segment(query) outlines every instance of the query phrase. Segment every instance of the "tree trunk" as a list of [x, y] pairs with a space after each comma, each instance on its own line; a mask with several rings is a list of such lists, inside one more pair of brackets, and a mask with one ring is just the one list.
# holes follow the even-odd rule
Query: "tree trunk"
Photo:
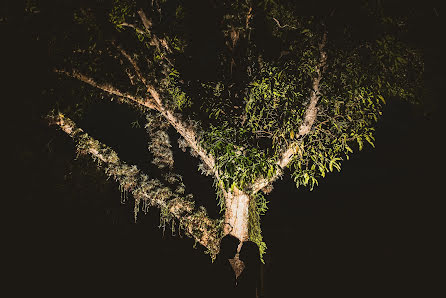
[[237, 252], [233, 259], [229, 259], [234, 271], [237, 278], [244, 269], [244, 265], [242, 261], [238, 258], [239, 253], [244, 241], [247, 241], [249, 237], [249, 220], [248, 222], [249, 212], [248, 214], [249, 206], [250, 196], [236, 188], [232, 191], [228, 192], [225, 201], [226, 204], [224, 234], [230, 234], [236, 237], [240, 240], [240, 244], [238, 247]]
[[225, 217], [225, 221], [224, 234], [230, 234], [238, 238], [242, 242], [248, 240], [248, 212], [250, 196], [236, 188], [232, 191], [227, 193], [225, 200], [226, 206]]

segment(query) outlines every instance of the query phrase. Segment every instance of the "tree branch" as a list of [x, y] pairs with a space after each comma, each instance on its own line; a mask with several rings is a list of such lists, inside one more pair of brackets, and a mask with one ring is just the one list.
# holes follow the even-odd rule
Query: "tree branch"
[[149, 33], [152, 26], [152, 24], [151, 20], [148, 19], [146, 15], [142, 9], [139, 9], [137, 12], [145, 28]]
[[119, 91], [118, 89], [109, 84], [101, 84], [97, 82], [92, 78], [85, 75], [75, 70], [73, 72], [69, 72], [65, 70], [56, 69], [54, 70], [56, 73], [60, 73], [70, 77], [75, 78], [96, 88], [106, 92], [112, 95], [114, 95], [130, 101], [137, 104], [144, 106], [148, 108], [157, 110], [157, 107], [155, 103], [148, 101], [146, 101], [140, 97], [136, 97], [130, 94]]
[[149, 86], [146, 79], [145, 78], [142, 74], [141, 70], [134, 59], [119, 45], [116, 45], [113, 41], [113, 43], [125, 58], [130, 62], [134, 69], [138, 77], [141, 81], [146, 87], [150, 87]]
[[134, 29], [137, 33], [141, 34], [145, 34], [145, 32], [137, 27], [135, 25], [124, 22], [124, 23], [119, 24], [118, 26], [127, 27]]
[[59, 113], [59, 114], [46, 116], [50, 125], [57, 125], [75, 141], [78, 153], [89, 155], [103, 167], [107, 175], [114, 177], [116, 181], [120, 183], [120, 188], [125, 191], [132, 193], [135, 199], [135, 218], [141, 203], [145, 204], [145, 210], [150, 206], [154, 206], [161, 209], [169, 214], [168, 217], [177, 219], [181, 227], [186, 233], [190, 237], [202, 245], [207, 248], [213, 258], [218, 254], [219, 248], [219, 227], [217, 221], [208, 217], [203, 207], [195, 209], [192, 202], [185, 199], [172, 192], [157, 179], [148, 180], [147, 176], [139, 171], [136, 166], [130, 166], [120, 160], [116, 153], [110, 148], [92, 138], [80, 128], [70, 119]]
[[293, 155], [297, 153], [299, 144], [301, 138], [310, 132], [317, 117], [317, 103], [320, 96], [320, 82], [322, 78], [322, 74], [327, 60], [327, 55], [325, 48], [328, 33], [324, 32], [321, 43], [319, 45], [320, 59], [315, 71], [316, 75], [312, 81], [312, 90], [310, 93], [310, 99], [305, 112], [302, 124], [298, 127], [298, 132], [295, 137], [296, 141], [292, 142], [276, 163], [279, 167], [279, 169], [274, 176], [269, 179], [262, 177], [258, 179], [253, 183], [252, 190], [255, 192], [259, 191], [270, 183], [274, 182], [282, 173], [284, 168], [291, 162]]
[[281, 25], [277, 19], [273, 17], [273, 19], [277, 24], [279, 28], [282, 28], [289, 27], [293, 29], [297, 29], [296, 27], [285, 24], [286, 25]]
[[[147, 32], [151, 33], [152, 37], [151, 44], [156, 46], [159, 51], [160, 49], [160, 44], [168, 53], [172, 53], [172, 52], [165, 39], [159, 39], [155, 34], [151, 32], [152, 23], [151, 21], [146, 15], [142, 9], [139, 9], [137, 12]], [[170, 63], [169, 59], [167, 61]]]

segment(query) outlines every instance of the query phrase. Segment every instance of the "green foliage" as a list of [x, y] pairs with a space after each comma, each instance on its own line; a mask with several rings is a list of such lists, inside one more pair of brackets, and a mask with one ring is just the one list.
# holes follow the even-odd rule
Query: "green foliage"
[[181, 111], [185, 108], [189, 108], [192, 104], [191, 100], [181, 88], [179, 72], [176, 69], [172, 68], [165, 82], [166, 89], [169, 95], [174, 104], [174, 109]]
[[263, 256], [265, 253], [267, 248], [266, 244], [263, 240], [260, 224], [260, 215], [264, 215], [267, 210], [267, 203], [268, 203], [262, 193], [258, 192], [253, 197], [250, 201], [249, 211], [248, 209], [249, 217], [248, 219], [249, 223], [249, 240], [257, 244], [259, 248], [260, 256], [262, 263], [264, 263]]
[[320, 106], [318, 122], [314, 130], [302, 139], [296, 147], [296, 157], [293, 162], [294, 168], [293, 177], [297, 187], [301, 185], [306, 186], [310, 186], [311, 191], [318, 184], [318, 180], [325, 177], [327, 173], [340, 170], [340, 162], [345, 159], [349, 159], [349, 155], [353, 153], [353, 148], [363, 149], [365, 141], [374, 147], [373, 126], [376, 122], [381, 114], [383, 99], [381, 95], [376, 96], [370, 91], [364, 88], [360, 88], [351, 92], [347, 92], [346, 97], [341, 98], [334, 100], [323, 99]]
[[206, 141], [201, 144], [206, 148], [211, 155], [216, 157], [216, 166], [219, 171], [221, 180], [226, 190], [230, 190], [236, 187], [240, 189], [248, 189], [255, 179], [262, 176], [267, 177], [272, 177], [276, 170], [277, 166], [273, 158], [267, 156], [267, 150], [261, 150], [253, 146], [248, 147], [246, 140], [249, 136], [249, 132], [245, 129], [237, 129], [225, 123], [220, 127], [211, 126], [210, 130], [202, 138]]
[[112, 8], [110, 12], [109, 13], [109, 18], [110, 22], [119, 28], [122, 28], [122, 24], [129, 21], [129, 17], [130, 18], [134, 17], [135, 13], [136, 4], [134, 1], [128, 0], [114, 0]]
[[298, 77], [294, 76], [295, 70], [290, 64], [286, 64], [282, 67], [275, 66], [271, 66], [265, 63], [257, 80], [253, 81], [250, 85], [249, 93], [245, 100], [246, 104], [245, 108], [247, 129], [251, 131], [254, 135], [270, 138], [272, 141], [272, 148], [276, 155], [289, 137], [294, 138], [295, 131], [302, 121], [303, 115], [305, 108], [304, 104], [306, 100], [303, 92], [306, 88], [303, 77]]

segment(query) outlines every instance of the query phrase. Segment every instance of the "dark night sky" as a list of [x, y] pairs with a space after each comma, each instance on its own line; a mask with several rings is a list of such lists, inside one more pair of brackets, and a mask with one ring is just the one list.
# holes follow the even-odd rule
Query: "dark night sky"
[[[376, 133], [376, 149], [367, 148], [343, 164], [342, 172], [328, 175], [313, 192], [296, 188], [289, 176], [276, 183], [273, 191], [268, 197], [270, 209], [262, 220], [263, 234], [268, 247], [265, 269], [265, 297], [299, 296], [304, 297], [321, 297], [323, 293], [363, 296], [399, 296], [416, 291], [425, 292], [440, 280], [434, 274], [437, 264], [439, 239], [444, 233], [441, 228], [441, 195], [437, 194], [443, 181], [443, 148], [439, 139], [445, 134], [441, 129], [441, 110], [445, 79], [442, 56], [446, 47], [440, 42], [442, 18], [427, 12], [413, 31], [417, 43], [422, 46], [426, 56], [426, 107], [415, 107], [395, 101], [388, 105]], [[45, 82], [46, 62], [39, 48], [16, 35], [6, 33], [12, 39], [10, 57], [19, 57], [9, 73], [11, 92], [6, 100], [14, 100], [17, 113], [5, 111], [13, 136], [14, 163], [10, 196], [11, 210], [4, 210], [14, 218], [8, 221], [7, 228], [11, 233], [11, 275], [18, 283], [18, 293], [48, 293], [64, 295], [71, 292], [105, 295], [121, 293], [126, 296], [138, 293], [147, 294], [162, 291], [164, 297], [189, 296], [199, 290], [199, 297], [209, 297], [210, 261], [201, 248], [193, 249], [193, 240], [172, 235], [157, 228], [158, 216], [155, 209], [133, 224], [131, 199], [122, 206], [116, 184], [111, 181], [104, 182], [104, 175], [85, 159], [75, 160], [74, 148], [67, 137], [51, 128], [35, 116], [41, 101], [40, 88]], [[131, 128], [128, 119], [136, 120], [138, 116], [126, 106], [103, 102], [92, 105], [91, 115], [102, 114], [101, 119], [87, 117], [84, 127], [117, 150], [122, 158], [130, 163], [137, 163], [144, 169], [150, 169], [145, 132], [141, 129]], [[187, 188], [212, 216], [218, 216], [212, 182], [195, 171], [198, 161], [176, 149], [178, 171], [183, 174]], [[79, 169], [88, 164], [88, 175], [81, 175]]]

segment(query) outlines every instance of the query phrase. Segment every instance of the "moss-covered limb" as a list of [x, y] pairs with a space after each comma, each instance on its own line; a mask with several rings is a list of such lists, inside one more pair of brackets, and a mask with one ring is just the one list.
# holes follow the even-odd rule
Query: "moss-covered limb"
[[60, 114], [50, 115], [47, 118], [50, 124], [57, 125], [74, 140], [78, 154], [88, 154], [102, 167], [107, 175], [114, 178], [119, 184], [120, 189], [124, 194], [131, 193], [135, 200], [135, 219], [140, 209], [146, 212], [150, 206], [154, 206], [161, 209], [161, 224], [172, 223], [172, 228], [175, 222], [178, 222], [181, 230], [185, 231], [185, 234], [207, 248], [207, 252], [214, 259], [219, 250], [219, 242], [221, 235], [221, 228], [218, 220], [211, 219], [207, 215], [206, 211], [203, 206], [195, 209], [194, 202], [190, 200], [190, 195], [186, 196], [180, 196], [178, 192], [172, 190], [157, 179], [150, 179], [135, 166], [131, 166], [120, 160], [116, 152], [91, 137], [80, 128], [70, 119], [59, 113]]

